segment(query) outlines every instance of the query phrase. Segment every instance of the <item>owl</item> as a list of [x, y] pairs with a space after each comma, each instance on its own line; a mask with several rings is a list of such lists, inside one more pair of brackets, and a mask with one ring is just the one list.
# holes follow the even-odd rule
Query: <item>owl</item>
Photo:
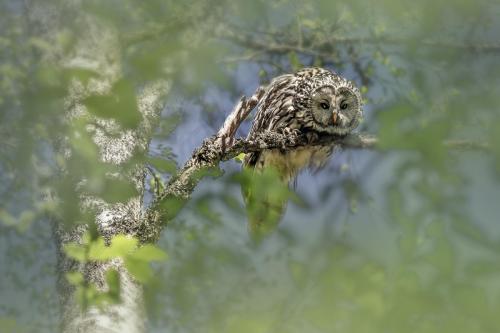
[[[288, 74], [277, 77], [268, 85], [260, 102], [247, 139], [252, 139], [261, 133], [268, 131], [274, 131], [285, 135], [294, 132], [298, 132], [305, 135], [310, 141], [323, 135], [346, 135], [358, 126], [362, 118], [362, 100], [359, 90], [349, 81], [334, 72], [321, 68], [305, 68], [293, 74]], [[324, 165], [331, 153], [331, 147], [311, 146], [306, 145], [290, 151], [281, 151], [277, 149], [272, 149], [246, 154], [243, 164], [246, 169], [253, 169], [253, 173], [261, 174], [266, 170], [274, 170], [282, 184], [289, 185], [301, 170], [308, 167], [318, 168]], [[249, 229], [252, 234], [261, 234], [273, 229], [278, 222], [286, 205], [287, 199], [272, 200], [265, 192], [259, 191], [259, 198], [254, 191], [248, 186], [242, 190], [249, 209]]]

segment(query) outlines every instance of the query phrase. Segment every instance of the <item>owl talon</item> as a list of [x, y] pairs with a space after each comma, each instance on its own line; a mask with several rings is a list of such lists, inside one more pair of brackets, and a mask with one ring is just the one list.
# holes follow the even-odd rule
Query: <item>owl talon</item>
[[[285, 146], [289, 144], [290, 145], [296, 145], [301, 134], [301, 130], [289, 128], [285, 128], [280, 131], [282, 135], [286, 136], [285, 137], [283, 141]], [[287, 147], [283, 147], [284, 150]]]

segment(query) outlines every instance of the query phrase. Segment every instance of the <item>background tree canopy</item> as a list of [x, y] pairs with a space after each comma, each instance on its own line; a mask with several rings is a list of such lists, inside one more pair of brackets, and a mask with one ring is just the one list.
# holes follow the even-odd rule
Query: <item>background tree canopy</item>
[[[241, 95], [248, 95], [275, 76], [309, 66], [321, 66], [339, 72], [360, 86], [365, 102], [365, 120], [358, 131], [373, 133], [380, 140], [375, 150], [339, 150], [321, 172], [301, 174], [295, 189], [298, 198], [290, 203], [279, 229], [257, 247], [248, 238], [240, 189], [240, 165], [236, 159], [220, 165], [225, 173], [203, 179], [182, 211], [169, 224], [156, 244], [168, 254], [169, 260], [153, 264], [154, 276], [145, 285], [148, 332], [495, 332], [500, 330], [500, 227], [500, 144], [499, 94], [500, 80], [500, 5], [495, 1], [452, 0], [414, 1], [229, 1], [217, 0], [79, 1], [47, 0], [42, 7], [31, 1], [1, 0], [0, 11], [0, 332], [55, 332], [61, 310], [57, 295], [57, 250], [50, 221], [55, 216], [69, 227], [93, 221], [80, 207], [79, 188], [111, 202], [122, 202], [134, 195], [143, 195], [143, 209], [147, 208], [155, 191], [184, 163], [203, 140], [215, 133]], [[100, 150], [88, 132], [102, 128], [112, 137], [138, 129], [145, 134], [144, 148], [119, 168], [99, 159]], [[142, 128], [137, 96], [151, 83], [168, 88], [163, 97], [166, 105], [152, 128]], [[127, 174], [143, 163], [148, 165], [145, 194], [126, 181], [107, 179], [109, 173]], [[75, 96], [93, 117], [67, 116], [68, 95]], [[107, 92], [81, 93], [77, 88], [112, 75]], [[481, 144], [466, 150], [451, 150], [442, 144], [449, 139]], [[82, 51], [92, 57], [107, 65], [95, 68], [78, 58]], [[249, 118], [237, 133], [245, 137], [250, 123]], [[95, 119], [113, 120], [115, 126], [107, 127]]]

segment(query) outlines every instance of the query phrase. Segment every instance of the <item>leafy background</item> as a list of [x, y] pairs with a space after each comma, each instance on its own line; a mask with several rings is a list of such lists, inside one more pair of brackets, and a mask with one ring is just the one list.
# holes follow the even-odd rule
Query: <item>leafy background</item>
[[[378, 135], [380, 143], [374, 151], [338, 151], [324, 169], [314, 174], [303, 172], [295, 189], [301, 201], [290, 203], [279, 229], [258, 247], [248, 239], [238, 177], [240, 166], [236, 160], [224, 164], [222, 177], [204, 179], [187, 206], [164, 231], [158, 245], [168, 253], [168, 261], [153, 264], [156, 279], [145, 285], [150, 332], [494, 332], [499, 330], [500, 282], [499, 174], [500, 170], [498, 92], [500, 77], [500, 6], [494, 1], [352, 1], [348, 3], [332, 1], [169, 1], [47, 1], [47, 8], [59, 8], [55, 14], [62, 23], [59, 29], [44, 35], [27, 23], [28, 2], [5, 0], [0, 3], [0, 183], [0, 328], [7, 332], [52, 332], [57, 329], [59, 305], [56, 295], [56, 253], [49, 216], [55, 214], [72, 223], [88, 221], [79, 213], [73, 179], [90, 178], [89, 189], [111, 201], [120, 201], [134, 194], [131, 186], [119, 182], [107, 183], [103, 175], [113, 169], [97, 161], [97, 150], [89, 137], [72, 135], [87, 125], [85, 121], [68, 126], [63, 120], [64, 98], [69, 80], [91, 80], [100, 74], [73, 66], [60, 66], [49, 57], [54, 48], [70, 55], [83, 36], [78, 33], [88, 18], [119, 33], [119, 44], [112, 46], [121, 77], [108, 96], [88, 96], [84, 103], [96, 116], [115, 119], [124, 129], [137, 127], [136, 92], [146, 83], [161, 79], [173, 84], [147, 156], [136, 156], [140, 161], [148, 161], [165, 181], [189, 157], [193, 149], [216, 131], [241, 94], [248, 95], [275, 76], [314, 64], [338, 71], [361, 87], [365, 100], [365, 120], [359, 130]], [[489, 150], [451, 151], [440, 143], [451, 138], [489, 143]], [[78, 153], [67, 162], [54, 149], [63, 135]], [[60, 192], [66, 199], [61, 206], [44, 199], [48, 190]], [[251, 121], [247, 121], [238, 133], [244, 137]], [[58, 174], [61, 165], [70, 171], [64, 178]], [[145, 193], [146, 208], [152, 193]], [[156, 185], [148, 177], [149, 191]]]

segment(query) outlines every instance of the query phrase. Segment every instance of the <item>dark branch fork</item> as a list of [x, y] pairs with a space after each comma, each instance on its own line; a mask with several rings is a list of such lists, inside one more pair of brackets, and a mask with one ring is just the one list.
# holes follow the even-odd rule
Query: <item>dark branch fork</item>
[[[260, 86], [250, 98], [242, 97], [229, 115], [216, 135], [205, 140], [200, 147], [195, 150], [192, 156], [177, 174], [173, 176], [163, 191], [155, 197], [152, 204], [146, 212], [143, 222], [137, 234], [144, 243], [157, 239], [164, 225], [174, 217], [188, 199], [205, 171], [218, 166], [219, 162], [229, 160], [242, 153], [256, 152], [266, 149], [279, 149], [284, 151], [307, 145], [320, 145], [351, 149], [369, 149], [377, 147], [378, 139], [372, 135], [361, 133], [352, 133], [345, 136], [335, 136], [331, 135], [318, 137], [312, 140], [304, 135], [297, 133], [284, 134], [273, 132], [268, 132], [260, 135], [253, 140], [249, 140], [241, 138], [235, 139], [234, 135], [241, 124], [255, 107], [264, 94], [264, 89]], [[489, 150], [488, 144], [472, 142], [461, 140], [451, 140], [443, 143], [447, 147], [460, 150]]]

